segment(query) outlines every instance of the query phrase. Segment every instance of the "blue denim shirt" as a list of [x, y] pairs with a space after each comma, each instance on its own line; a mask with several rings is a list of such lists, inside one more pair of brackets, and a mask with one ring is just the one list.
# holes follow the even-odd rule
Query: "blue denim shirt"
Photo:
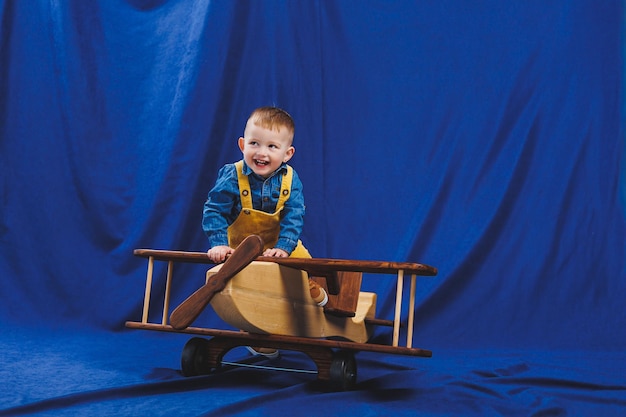
[[[228, 246], [228, 238], [227, 229], [237, 218], [241, 210], [241, 205], [236, 168], [234, 164], [227, 164], [220, 169], [215, 186], [210, 191], [204, 205], [202, 226], [211, 247], [223, 245]], [[290, 197], [285, 203], [281, 214], [279, 238], [275, 248], [281, 249], [290, 254], [296, 246], [302, 230], [305, 212], [305, 208], [302, 183], [294, 169]], [[265, 179], [255, 174], [244, 162], [243, 173], [248, 176], [251, 189], [252, 201], [254, 209], [270, 213], [275, 213], [280, 193], [280, 189], [283, 176], [278, 174], [286, 170], [288, 165], [284, 164], [269, 177]]]

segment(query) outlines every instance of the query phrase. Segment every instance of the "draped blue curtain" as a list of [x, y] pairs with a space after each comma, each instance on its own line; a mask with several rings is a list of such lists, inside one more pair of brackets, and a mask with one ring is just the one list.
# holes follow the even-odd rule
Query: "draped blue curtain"
[[[2, 158], [1, 289], [6, 298], [0, 309], [3, 319], [37, 321], [51, 317], [112, 328], [138, 313], [145, 264], [131, 255], [135, 247], [206, 251], [208, 245], [200, 229], [201, 206], [220, 166], [241, 157], [235, 143], [252, 108], [276, 104], [291, 112], [296, 122], [294, 165], [304, 181], [308, 214], [303, 239], [315, 256], [360, 259], [408, 260], [438, 266], [439, 276], [418, 281], [419, 337], [446, 345], [461, 340], [469, 345], [517, 344], [624, 348], [626, 319], [621, 304], [626, 289], [624, 200], [623, 73], [623, 5], [619, 2], [462, 2], [451, 0], [434, 4], [403, 2], [339, 2], [103, 1], [7, 1], [2, 4]], [[394, 282], [378, 278], [368, 286], [379, 293], [381, 315], [390, 315]]]
[[[273, 104], [289, 110], [296, 122], [294, 167], [304, 182], [307, 211], [303, 241], [316, 257], [422, 262], [439, 268], [438, 277], [418, 279], [416, 339], [436, 347], [509, 347], [622, 350], [626, 347], [624, 300], [626, 293], [626, 249], [624, 141], [624, 9], [622, 1], [505, 2], [445, 0], [436, 2], [336, 1], [219, 1], [199, 0], [1, 1], [0, 104], [0, 294], [0, 322], [26, 324], [51, 322], [120, 330], [125, 320], [140, 318], [146, 262], [131, 255], [134, 248], [204, 251], [209, 248], [200, 228], [202, 205], [221, 165], [240, 159], [236, 141], [252, 108]], [[394, 280], [367, 276], [364, 288], [378, 292], [380, 317], [393, 316]], [[174, 290], [175, 301], [180, 301], [202, 283], [202, 269], [182, 265], [177, 271], [184, 277]], [[207, 312], [206, 324], [220, 323]]]
[[[282, 415], [308, 415], [312, 403], [325, 415], [524, 415], [617, 415], [626, 406], [623, 353], [626, 346], [626, 191], [624, 85], [624, 3], [618, 0], [526, 1], [522, 2], [442, 0], [438, 1], [120, 0], [0, 0], [0, 351], [0, 388], [3, 392], [0, 416], [44, 411], [58, 415]], [[315, 257], [418, 262], [438, 267], [439, 275], [417, 279], [415, 346], [434, 350], [432, 361], [416, 363], [396, 356], [360, 357], [362, 383], [355, 393], [321, 396], [298, 379], [246, 372], [182, 381], [175, 359], [181, 336], [124, 331], [124, 321], [141, 319], [146, 271], [145, 259], [132, 256], [135, 248], [205, 251], [209, 247], [201, 228], [202, 206], [221, 166], [242, 158], [236, 142], [252, 109], [272, 104], [290, 111], [296, 122], [294, 167], [303, 181], [307, 210], [302, 240]], [[205, 265], [176, 265], [171, 305], [175, 306], [203, 283]], [[378, 293], [377, 317], [390, 320], [394, 313], [395, 279], [367, 274], [362, 289]], [[151, 318], [158, 321], [165, 282], [165, 264], [156, 265]], [[209, 307], [197, 321], [200, 326], [224, 327]], [[390, 329], [380, 328], [375, 340], [390, 340]]]

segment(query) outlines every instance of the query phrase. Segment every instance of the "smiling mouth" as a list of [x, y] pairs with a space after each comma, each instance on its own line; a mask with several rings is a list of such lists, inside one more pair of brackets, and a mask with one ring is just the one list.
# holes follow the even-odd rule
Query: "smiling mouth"
[[264, 161], [255, 159], [254, 161], [256, 165], [262, 166], [266, 166], [269, 165], [269, 161]]

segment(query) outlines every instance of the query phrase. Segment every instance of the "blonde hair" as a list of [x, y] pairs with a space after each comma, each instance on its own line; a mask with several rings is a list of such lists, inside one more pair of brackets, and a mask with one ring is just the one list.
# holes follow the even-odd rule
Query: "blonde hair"
[[256, 125], [266, 129], [279, 131], [283, 126], [293, 135], [295, 132], [295, 125], [291, 116], [284, 110], [277, 107], [270, 106], [266, 106], [255, 109], [251, 114], [248, 120]]

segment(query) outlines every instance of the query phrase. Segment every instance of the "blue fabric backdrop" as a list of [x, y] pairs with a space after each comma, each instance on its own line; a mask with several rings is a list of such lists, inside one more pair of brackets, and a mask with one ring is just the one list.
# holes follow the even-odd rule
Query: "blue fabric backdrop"
[[[314, 256], [420, 262], [439, 267], [439, 276], [418, 281], [416, 344], [421, 347], [456, 351], [460, 359], [465, 351], [531, 351], [552, 359], [554, 352], [603, 353], [614, 359], [590, 363], [600, 374], [593, 387], [610, 386], [611, 400], [598, 403], [626, 406], [622, 361], [626, 345], [626, 169], [624, 159], [624, 3], [618, 0], [532, 1], [521, 2], [444, 0], [435, 2], [338, 1], [81, 0], [0, 1], [0, 294], [0, 320], [6, 336], [24, 329], [65, 329], [75, 335], [119, 335], [125, 320], [141, 318], [146, 262], [131, 255], [135, 247], [203, 251], [208, 247], [200, 226], [202, 205], [221, 165], [241, 158], [236, 142], [253, 107], [276, 104], [292, 113], [296, 123], [294, 166], [304, 183], [307, 211], [303, 240]], [[380, 317], [392, 318], [394, 281], [366, 277], [365, 288], [378, 292]], [[174, 288], [174, 303], [189, 295], [202, 281], [202, 269], [183, 265], [176, 272], [187, 277]], [[390, 409], [416, 412], [409, 394]], [[0, 406], [27, 405], [33, 398], [17, 396]], [[344, 400], [358, 409], [364, 398], [348, 393]], [[424, 409], [425, 415], [446, 415], [460, 410]], [[405, 389], [417, 389], [411, 376], [401, 376]], [[205, 325], [220, 325], [209, 311], [203, 317]], [[551, 409], [541, 400], [530, 407], [538, 412]], [[145, 366], [161, 366], [157, 354]], [[16, 336], [6, 346], [27, 342]], [[453, 389], [443, 401], [458, 399]], [[494, 414], [513, 414], [514, 410], [498, 409]], [[24, 377], [23, 387], [38, 380]], [[160, 269], [157, 286], [166, 279]]]

